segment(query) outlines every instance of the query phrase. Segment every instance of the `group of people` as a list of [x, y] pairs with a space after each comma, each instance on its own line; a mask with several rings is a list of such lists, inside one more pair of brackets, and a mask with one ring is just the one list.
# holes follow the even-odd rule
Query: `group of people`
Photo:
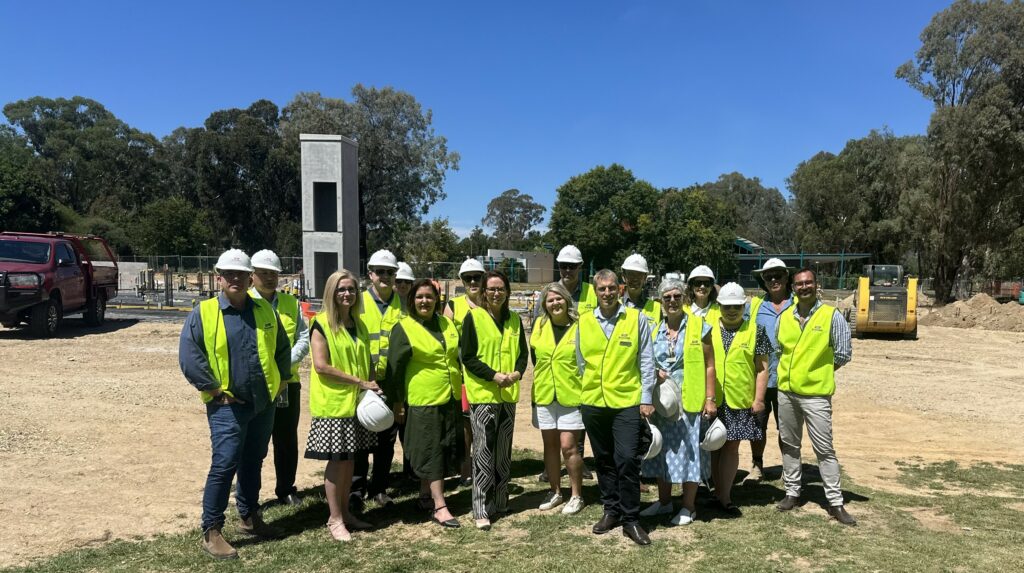
[[[306, 326], [293, 296], [274, 291], [281, 262], [268, 250], [249, 257], [235, 249], [224, 252], [216, 266], [222, 293], [196, 306], [181, 332], [181, 370], [206, 403], [213, 455], [203, 499], [203, 548], [217, 559], [238, 557], [221, 532], [232, 480], [237, 475], [236, 498], [243, 532], [272, 539], [281, 533], [261, 519], [258, 503], [261, 465], [273, 437], [278, 499], [283, 503], [301, 503], [294, 488], [300, 391], [297, 364], [310, 353], [309, 409], [312, 417], [305, 457], [326, 461], [324, 483], [330, 514], [326, 525], [333, 539], [347, 542], [355, 530], [372, 528], [352, 505], [370, 497], [385, 506], [396, 436], [402, 440], [406, 473], [419, 481], [419, 505], [440, 528], [461, 527], [445, 500], [444, 479], [458, 474], [471, 487], [474, 526], [488, 531], [494, 518], [508, 511], [513, 433], [521, 383], [532, 357], [532, 421], [543, 437], [545, 474], [550, 487], [538, 509], [574, 514], [584, 509], [582, 441], [590, 442], [604, 514], [592, 530], [601, 535], [621, 526], [624, 535], [642, 546], [652, 542], [638, 518], [671, 514], [670, 523], [683, 526], [695, 520], [698, 483], [713, 483], [712, 509], [734, 516], [743, 514], [731, 498], [742, 441], [750, 441], [753, 479], [762, 477], [768, 414], [775, 414], [786, 494], [776, 507], [785, 512], [801, 504], [801, 442], [805, 423], [817, 457], [831, 516], [847, 526], [857, 523], [844, 509], [831, 428], [831, 397], [835, 388], [834, 371], [851, 360], [850, 331], [838, 311], [818, 300], [816, 274], [772, 258], [754, 273], [764, 293], [749, 300], [736, 282], [719, 286], [707, 265], [665, 276], [654, 299], [647, 294], [648, 264], [639, 253], [626, 258], [619, 273], [603, 268], [588, 282], [581, 279], [582, 253], [570, 244], [556, 256], [560, 279], [541, 290], [530, 328], [509, 307], [509, 278], [469, 258], [459, 271], [466, 293], [443, 304], [435, 281], [418, 279], [386, 249], [368, 259], [369, 286], [363, 292], [356, 274], [340, 269], [326, 280], [321, 311]], [[381, 396], [393, 414], [395, 423], [382, 432], [368, 430], [357, 415], [366, 394]], [[701, 448], [702, 433], [715, 417], [725, 425], [725, 445], [709, 453]], [[658, 501], [640, 510], [641, 476], [657, 479]], [[683, 500], [677, 512], [672, 500], [672, 484], [682, 485]], [[564, 462], [570, 488], [568, 500], [562, 494], [561, 466]]]

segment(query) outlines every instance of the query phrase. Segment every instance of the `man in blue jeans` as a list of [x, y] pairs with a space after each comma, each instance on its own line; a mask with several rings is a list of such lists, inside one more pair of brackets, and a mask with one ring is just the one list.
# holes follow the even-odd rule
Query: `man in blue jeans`
[[243, 532], [265, 538], [281, 537], [280, 531], [266, 524], [258, 513], [262, 463], [267, 453], [274, 422], [274, 400], [283, 386], [281, 380], [290, 370], [290, 345], [286, 332], [274, 310], [265, 300], [252, 298], [248, 293], [253, 269], [249, 257], [241, 250], [231, 249], [221, 255], [215, 268], [221, 290], [217, 297], [202, 302], [193, 309], [186, 320], [179, 342], [179, 364], [186, 379], [200, 392], [204, 401], [211, 434], [212, 460], [204, 491], [202, 523], [203, 549], [216, 559], [237, 559], [237, 551], [224, 539], [222, 532], [232, 481], [237, 473], [236, 499]]

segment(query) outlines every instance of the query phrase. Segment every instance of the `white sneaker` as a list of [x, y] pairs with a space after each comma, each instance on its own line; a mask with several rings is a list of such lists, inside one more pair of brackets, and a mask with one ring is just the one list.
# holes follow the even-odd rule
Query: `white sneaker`
[[563, 508], [562, 514], [569, 515], [575, 514], [582, 510], [585, 505], [583, 498], [580, 496], [572, 496]]
[[695, 512], [690, 511], [684, 507], [679, 512], [674, 515], [670, 521], [671, 524], [676, 525], [687, 525], [693, 522], [695, 517]]
[[549, 510], [554, 508], [562, 504], [563, 500], [562, 496], [560, 492], [555, 492], [551, 491], [545, 498], [545, 499], [539, 506], [539, 510]]
[[673, 512], [673, 505], [670, 503], [666, 505], [662, 505], [660, 501], [656, 501], [645, 509], [639, 512], [639, 516], [644, 517], [651, 517], [653, 516], [669, 514]]

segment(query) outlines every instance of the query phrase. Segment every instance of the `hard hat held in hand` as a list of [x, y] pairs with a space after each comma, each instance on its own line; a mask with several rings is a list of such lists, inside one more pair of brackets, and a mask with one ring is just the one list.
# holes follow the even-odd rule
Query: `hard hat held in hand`
[[229, 249], [220, 255], [214, 269], [218, 271], [232, 270], [252, 273], [254, 270], [249, 257], [245, 252], [239, 249]]
[[643, 423], [647, 424], [651, 433], [651, 442], [647, 452], [644, 457], [644, 459], [649, 460], [654, 458], [659, 454], [662, 449], [663, 443], [663, 438], [661, 432], [656, 426], [645, 419]]
[[372, 432], [381, 432], [390, 428], [394, 423], [394, 414], [387, 406], [381, 397], [373, 391], [366, 390], [361, 392], [356, 411], [357, 420], [363, 427]]
[[646, 260], [641, 254], [634, 253], [626, 258], [622, 265], [622, 270], [627, 270], [641, 272], [645, 274], [649, 274], [649, 268]]
[[556, 258], [556, 262], [560, 263], [577, 264], [581, 264], [583, 261], [581, 252], [575, 245], [565, 245], [559, 252]]
[[480, 261], [474, 258], [467, 258], [462, 264], [459, 271], [459, 276], [469, 273], [485, 273], [485, 269]]
[[681, 396], [678, 388], [672, 379], [667, 379], [661, 383], [656, 385], [654, 391], [654, 406], [657, 413], [664, 418], [673, 419], [677, 416], [681, 402]]
[[371, 255], [367, 265], [370, 269], [378, 267], [388, 267], [398, 270], [398, 261], [394, 254], [388, 250], [383, 249], [375, 252]]
[[282, 271], [282, 267], [280, 259], [272, 250], [265, 249], [257, 252], [253, 255], [251, 262], [253, 267], [271, 270], [281, 273]]
[[707, 420], [702, 418], [700, 448], [706, 451], [716, 451], [723, 447], [726, 441], [727, 432], [724, 424], [721, 419], [716, 417], [712, 422], [708, 423]]

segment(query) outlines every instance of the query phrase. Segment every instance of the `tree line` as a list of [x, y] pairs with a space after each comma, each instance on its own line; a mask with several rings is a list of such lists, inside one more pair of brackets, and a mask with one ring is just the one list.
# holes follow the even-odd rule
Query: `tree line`
[[619, 164], [600, 166], [570, 178], [558, 188], [545, 232], [537, 229], [548, 209], [517, 189], [505, 190], [490, 201], [480, 225], [460, 239], [446, 219], [424, 220], [430, 206], [443, 197], [446, 173], [459, 168], [459, 156], [432, 127], [432, 116], [407, 92], [356, 86], [349, 101], [300, 92], [283, 108], [263, 99], [246, 108], [214, 111], [199, 128], [180, 127], [162, 139], [134, 129], [93, 100], [37, 97], [4, 105], [7, 125], [0, 125], [0, 228], [23, 230], [61, 229], [105, 235], [122, 254], [207, 254], [232, 245], [253, 250], [270, 246], [285, 256], [301, 253], [299, 133], [338, 133], [358, 140], [362, 252], [386, 246], [410, 262], [457, 261], [492, 249], [549, 250], [573, 242], [598, 266], [615, 266], [635, 249], [662, 271], [709, 264], [728, 274], [734, 263], [734, 240], [739, 235], [775, 252], [865, 252], [877, 263], [901, 263], [919, 275], [933, 277], [937, 300], [950, 300], [957, 278], [976, 276], [1009, 278], [1024, 275], [1024, 6], [1019, 2], [958, 0], [934, 17], [922, 32], [920, 49], [894, 73], [935, 105], [926, 134], [900, 137], [883, 127], [848, 142], [839, 153], [821, 152], [798, 164], [787, 180], [789, 196], [740, 173], [723, 174], [713, 182], [658, 189]]

